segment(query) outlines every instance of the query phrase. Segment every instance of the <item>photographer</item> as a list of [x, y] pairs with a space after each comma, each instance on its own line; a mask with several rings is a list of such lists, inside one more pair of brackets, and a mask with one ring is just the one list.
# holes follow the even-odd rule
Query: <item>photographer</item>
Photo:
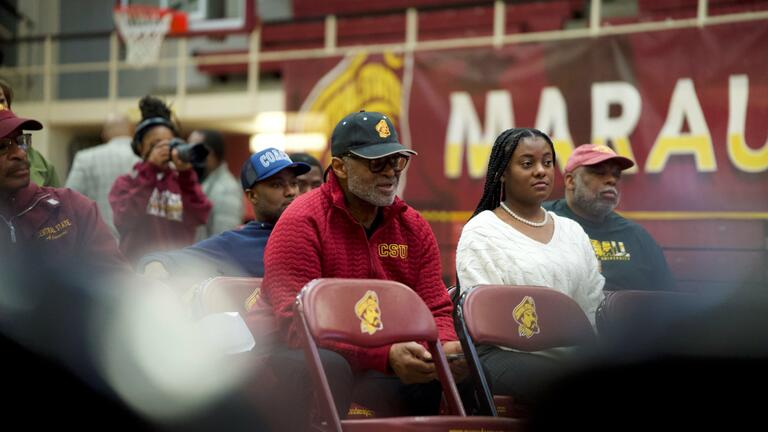
[[146, 96], [138, 103], [143, 117], [136, 129], [131, 145], [133, 150], [143, 160], [134, 166], [132, 173], [118, 177], [108, 197], [114, 214], [115, 225], [120, 234], [120, 249], [131, 262], [150, 252], [177, 249], [193, 243], [197, 226], [205, 224], [212, 206], [202, 191], [192, 164], [197, 158], [206, 158], [207, 152], [202, 145], [190, 146], [179, 140], [177, 128], [171, 118], [171, 111], [162, 101], [151, 96]]

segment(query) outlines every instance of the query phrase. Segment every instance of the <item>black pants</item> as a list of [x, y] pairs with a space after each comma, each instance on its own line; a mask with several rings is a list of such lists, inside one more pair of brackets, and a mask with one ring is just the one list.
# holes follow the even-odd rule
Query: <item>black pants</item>
[[[352, 401], [375, 411], [377, 418], [398, 415], [438, 415], [442, 393], [441, 384], [437, 381], [421, 384], [405, 384], [396, 376], [373, 371], [354, 373], [345, 359], [338, 353], [320, 348], [319, 353], [340, 418], [345, 418]], [[296, 349], [279, 349], [270, 356], [268, 366], [276, 376], [279, 387], [261, 401], [265, 406], [275, 430], [298, 431], [306, 430], [311, 420], [309, 417], [313, 411], [313, 394], [314, 386], [302, 350]]]
[[516, 401], [529, 402], [542, 387], [559, 376], [563, 371], [563, 364], [556, 360], [541, 355], [516, 351], [507, 351], [494, 346], [483, 345], [477, 347], [478, 355], [493, 394], [500, 395], [506, 395], [514, 397]]

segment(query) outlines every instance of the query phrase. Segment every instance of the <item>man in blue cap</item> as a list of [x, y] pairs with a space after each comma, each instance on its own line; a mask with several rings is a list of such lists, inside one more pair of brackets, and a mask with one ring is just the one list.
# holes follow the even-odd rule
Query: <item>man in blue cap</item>
[[252, 155], [244, 164], [241, 170], [241, 184], [246, 195], [254, 210], [255, 219], [239, 229], [230, 230], [180, 250], [170, 252], [149, 254], [141, 259], [138, 268], [148, 275], [161, 278], [182, 275], [186, 278], [201, 280], [207, 277], [220, 276], [239, 276], [262, 277], [264, 272], [263, 256], [267, 241], [275, 224], [283, 212], [298, 194], [298, 176], [307, 173], [310, 169], [309, 165], [299, 162], [294, 163], [286, 153], [274, 148], [268, 148]]

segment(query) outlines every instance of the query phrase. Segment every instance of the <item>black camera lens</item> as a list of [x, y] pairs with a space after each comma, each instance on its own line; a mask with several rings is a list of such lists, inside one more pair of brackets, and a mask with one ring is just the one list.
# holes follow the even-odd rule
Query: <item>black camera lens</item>
[[198, 164], [204, 163], [210, 150], [202, 143], [193, 144], [189, 144], [178, 138], [174, 138], [170, 144], [171, 151], [176, 148], [179, 159], [187, 163]]

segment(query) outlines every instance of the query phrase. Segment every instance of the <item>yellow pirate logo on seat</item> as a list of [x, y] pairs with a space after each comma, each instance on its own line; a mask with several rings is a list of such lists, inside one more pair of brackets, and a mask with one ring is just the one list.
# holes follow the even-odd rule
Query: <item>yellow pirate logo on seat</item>
[[385, 138], [390, 137], [391, 133], [387, 124], [385, 120], [383, 119], [376, 124], [375, 128], [381, 138]]
[[520, 335], [530, 339], [533, 335], [540, 333], [540, 329], [538, 323], [538, 318], [535, 303], [532, 297], [526, 295], [521, 302], [513, 309], [513, 316], [515, 320], [519, 325], [518, 330]]
[[379, 300], [376, 292], [369, 290], [365, 294], [355, 305], [355, 312], [357, 316], [361, 321], [361, 332], [371, 335], [378, 331], [383, 329], [383, 323], [381, 319], [381, 311], [379, 307]]

